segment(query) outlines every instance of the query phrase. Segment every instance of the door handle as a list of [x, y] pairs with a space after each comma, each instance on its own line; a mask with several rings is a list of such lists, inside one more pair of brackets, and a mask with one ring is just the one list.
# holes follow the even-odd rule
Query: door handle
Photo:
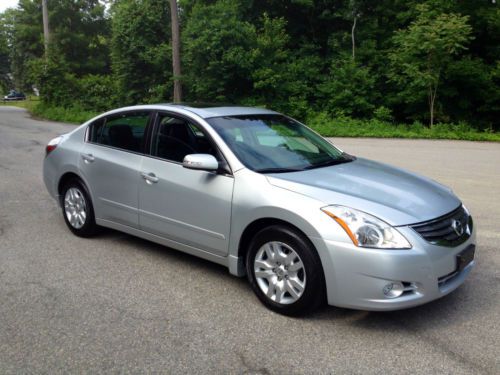
[[159, 179], [154, 173], [149, 173], [141, 172], [140, 174], [143, 179], [149, 184], [156, 183], [160, 180]]
[[95, 157], [91, 154], [81, 154], [81, 156], [84, 161], [89, 163], [94, 161], [95, 159]]

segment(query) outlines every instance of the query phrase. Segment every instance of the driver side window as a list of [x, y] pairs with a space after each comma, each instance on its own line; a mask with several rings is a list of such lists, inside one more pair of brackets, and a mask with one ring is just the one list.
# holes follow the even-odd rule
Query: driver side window
[[201, 153], [210, 154], [218, 158], [216, 150], [200, 128], [196, 125], [184, 119], [165, 114], [160, 113], [155, 133], [151, 152], [153, 156], [172, 161], [181, 163], [186, 155]]

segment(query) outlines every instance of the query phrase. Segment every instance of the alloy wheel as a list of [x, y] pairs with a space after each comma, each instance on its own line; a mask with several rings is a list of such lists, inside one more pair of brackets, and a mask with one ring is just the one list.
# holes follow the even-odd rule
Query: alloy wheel
[[282, 242], [272, 241], [266, 243], [260, 247], [254, 259], [254, 271], [256, 282], [263, 293], [272, 301], [282, 304], [291, 304], [299, 300], [304, 292], [306, 284], [306, 274], [304, 264], [296, 251], [292, 247]]
[[82, 228], [86, 221], [87, 215], [87, 207], [84, 195], [77, 187], [71, 187], [66, 191], [64, 201], [64, 208], [67, 220], [73, 228], [78, 229]]

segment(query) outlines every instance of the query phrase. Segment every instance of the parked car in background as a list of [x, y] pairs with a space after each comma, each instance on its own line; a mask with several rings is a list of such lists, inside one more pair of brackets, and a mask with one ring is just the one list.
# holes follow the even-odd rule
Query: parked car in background
[[233, 275], [246, 276], [258, 298], [269, 308], [284, 314], [296, 315], [312, 310], [326, 300], [331, 305], [368, 310], [395, 310], [423, 304], [446, 295], [462, 284], [474, 265], [475, 231], [470, 213], [450, 189], [428, 178], [394, 167], [347, 154], [299, 122], [271, 110], [245, 107], [199, 107], [180, 105], [146, 105], [118, 109], [105, 113], [87, 122], [70, 133], [51, 140], [47, 145], [43, 176], [49, 193], [60, 202], [65, 223], [74, 234], [84, 237], [93, 235], [101, 225], [144, 238], [226, 266]]
[[16, 90], [11, 90], [8, 94], [4, 96], [3, 100], [6, 101], [27, 100], [26, 99], [26, 97], [24, 93], [15, 91]]

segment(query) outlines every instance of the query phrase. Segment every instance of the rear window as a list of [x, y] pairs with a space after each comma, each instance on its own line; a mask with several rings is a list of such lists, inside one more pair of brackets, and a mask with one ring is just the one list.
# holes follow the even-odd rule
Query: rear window
[[100, 119], [91, 124], [89, 142], [110, 146], [124, 150], [142, 153], [144, 152], [145, 136], [145, 132], [149, 118], [149, 112], [142, 111], [140, 112], [129, 112]]

